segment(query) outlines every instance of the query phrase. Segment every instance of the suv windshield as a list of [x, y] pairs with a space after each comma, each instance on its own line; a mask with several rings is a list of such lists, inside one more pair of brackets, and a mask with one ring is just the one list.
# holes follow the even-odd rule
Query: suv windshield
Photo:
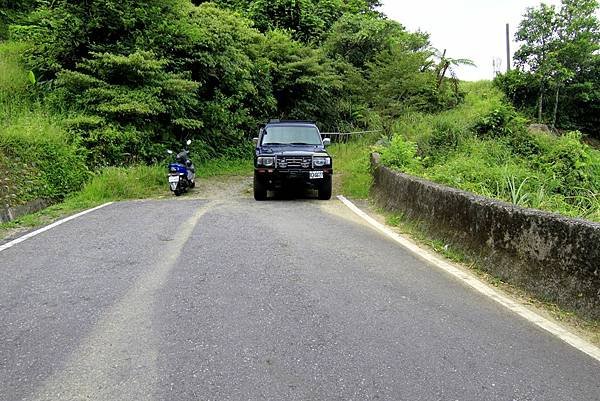
[[321, 145], [322, 143], [318, 130], [312, 126], [271, 126], [267, 128], [262, 140], [262, 145], [272, 145], [281, 144], [285, 145], [289, 144], [310, 145]]

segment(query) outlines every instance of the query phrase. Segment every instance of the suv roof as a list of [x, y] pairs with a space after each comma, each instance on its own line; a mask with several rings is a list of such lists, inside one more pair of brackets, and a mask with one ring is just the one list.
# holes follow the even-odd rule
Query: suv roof
[[274, 119], [265, 124], [265, 126], [274, 125], [316, 125], [316, 121], [302, 120], [282, 120]]

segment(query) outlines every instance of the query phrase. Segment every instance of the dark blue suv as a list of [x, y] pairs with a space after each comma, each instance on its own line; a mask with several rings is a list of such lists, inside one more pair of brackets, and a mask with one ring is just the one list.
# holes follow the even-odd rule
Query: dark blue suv
[[330, 143], [329, 139], [323, 140], [318, 128], [314, 122], [304, 121], [285, 121], [273, 120], [260, 129], [259, 137], [254, 139], [256, 146], [254, 165], [254, 199], [259, 200], [267, 200], [267, 192], [286, 188], [309, 187], [317, 190], [319, 199], [326, 200], [331, 199], [332, 191], [333, 163], [331, 156], [327, 153], [326, 148]]

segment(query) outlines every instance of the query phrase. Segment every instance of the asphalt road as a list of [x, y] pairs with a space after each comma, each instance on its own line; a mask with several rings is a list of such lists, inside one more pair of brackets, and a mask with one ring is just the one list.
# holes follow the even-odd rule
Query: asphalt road
[[429, 265], [354, 218], [338, 201], [324, 202], [313, 200], [257, 202], [243, 198], [228, 200], [190, 200], [117, 203], [66, 223], [0, 253], [0, 400], [411, 400], [600, 400], [600, 364]]

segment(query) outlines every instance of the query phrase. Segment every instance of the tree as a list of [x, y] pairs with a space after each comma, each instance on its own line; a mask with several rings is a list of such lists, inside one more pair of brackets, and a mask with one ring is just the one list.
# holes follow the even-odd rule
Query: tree
[[567, 83], [572, 82], [575, 77], [589, 71], [593, 59], [598, 57], [596, 53], [600, 48], [600, 23], [594, 15], [599, 3], [595, 0], [564, 0], [561, 9], [557, 17], [558, 27], [558, 42], [556, 52], [556, 60], [553, 64], [555, 68], [552, 74], [555, 85], [555, 101], [551, 127], [556, 127], [560, 91]]
[[456, 92], [458, 89], [458, 79], [456, 74], [454, 68], [462, 65], [475, 66], [472, 60], [466, 59], [458, 59], [450, 58], [446, 56], [446, 49], [441, 53], [436, 48], [434, 51], [434, 56], [439, 60], [438, 65], [436, 69], [437, 81], [437, 86], [438, 90], [441, 89], [443, 83], [446, 77], [447, 72], [451, 74], [452, 81], [455, 85]]
[[383, 51], [389, 51], [395, 44], [402, 43], [405, 48], [414, 51], [418, 51], [428, 46], [429, 42], [427, 35], [420, 33], [408, 33], [400, 23], [366, 14], [347, 14], [334, 24], [323, 46], [330, 57], [341, 57], [356, 67], [362, 69], [370, 62], [374, 60], [377, 55]]
[[138, 51], [128, 55], [119, 55], [108, 53], [92, 53], [90, 57], [77, 65], [77, 71], [64, 70], [60, 72], [56, 83], [59, 88], [63, 88], [62, 95], [69, 97], [64, 99], [66, 103], [72, 104], [120, 125], [132, 124], [142, 129], [147, 125], [164, 123], [166, 128], [176, 131], [202, 127], [202, 122], [191, 118], [191, 113], [198, 105], [198, 100], [195, 94], [199, 87], [198, 83], [188, 79], [183, 75], [167, 71], [168, 61], [157, 59], [152, 52]]
[[36, 46], [29, 55], [28, 64], [42, 80], [51, 80], [62, 68], [73, 69], [77, 63], [88, 57], [91, 52], [107, 52], [119, 54], [128, 53], [140, 48], [152, 51], [152, 43], [164, 28], [165, 22], [180, 18], [180, 8], [188, 1], [182, 0], [108, 0], [86, 1], [56, 0], [51, 2], [44, 2], [20, 24], [11, 27], [11, 37], [16, 40], [32, 43]]
[[[598, 62], [600, 45], [600, 24], [597, 17], [598, 4], [597, 0], [563, 0], [559, 9], [545, 5], [535, 8], [528, 9], [516, 35], [517, 39], [521, 41], [521, 46], [514, 55], [518, 70], [497, 77], [496, 82], [511, 98], [519, 107], [529, 109], [533, 106], [532, 91], [537, 90], [535, 105], [537, 118], [539, 122], [547, 121], [554, 127], [573, 129], [585, 128], [592, 133], [600, 133], [598, 126], [593, 123], [596, 107], [594, 100], [600, 87], [600, 78], [593, 72]], [[544, 105], [553, 104], [552, 113], [544, 113]], [[554, 96], [549, 96], [550, 91]]]
[[557, 34], [557, 17], [555, 7], [543, 3], [537, 8], [528, 8], [516, 34], [516, 39], [523, 43], [514, 56], [515, 63], [519, 67], [528, 70], [539, 78], [540, 83], [538, 103], [538, 119], [541, 123], [543, 116], [543, 109], [544, 97], [549, 76], [552, 70], [552, 67], [550, 55], [556, 46]]
[[386, 19], [376, 11], [377, 0], [217, 0], [213, 2], [182, 0], [35, 0], [35, 10], [9, 29], [13, 38], [28, 43], [25, 62], [39, 82], [34, 86], [41, 97], [52, 100], [53, 105], [76, 116], [68, 124], [90, 151], [89, 165], [123, 164], [134, 158], [123, 154], [137, 154], [140, 161], [161, 157], [160, 144], [191, 137], [206, 157], [216, 156], [221, 149], [241, 148], [246, 139], [269, 117], [318, 120], [325, 131], [367, 126], [380, 121], [377, 111], [393, 117], [405, 109], [439, 110], [452, 104], [458, 97], [442, 85], [453, 61], [447, 60], [436, 76], [428, 36], [422, 32], [410, 33], [400, 24]]
[[278, 116], [285, 119], [305, 119], [318, 120], [326, 126], [332, 126], [336, 125], [335, 116], [335, 107], [342, 94], [343, 83], [332, 63], [321, 50], [314, 49], [292, 39], [287, 33], [280, 31], [272, 31], [267, 34], [261, 53], [269, 60], [269, 69], [272, 80], [273, 95], [277, 101]]
[[[371, 14], [376, 15], [375, 8], [379, 6], [380, 2], [376, 0], [216, 0], [217, 4], [235, 9], [253, 21], [256, 28], [263, 32], [277, 29], [291, 32], [294, 39], [305, 43], [320, 43], [336, 21], [345, 14]], [[197, 3], [202, 3], [202, 0], [198, 0]]]
[[201, 139], [212, 148], [227, 146], [236, 146], [256, 129], [259, 123], [275, 112], [276, 104], [273, 94], [268, 59], [261, 53], [265, 37], [252, 27], [250, 21], [229, 10], [208, 3], [183, 10], [185, 17], [180, 18], [159, 37], [155, 38], [155, 43], [162, 53], [163, 57], [170, 59], [174, 69], [180, 73], [189, 72], [193, 80], [201, 84], [197, 94], [199, 99], [198, 118], [204, 122], [204, 127], [198, 134], [197, 138]]
[[436, 78], [433, 72], [425, 67], [430, 66], [429, 60], [432, 55], [431, 51], [421, 51], [417, 52], [411, 51], [399, 45], [395, 45], [388, 51], [381, 52], [373, 62], [368, 63], [368, 94], [376, 110], [391, 118], [397, 118], [403, 113], [409, 110], [429, 111], [439, 109], [440, 104], [437, 97]]

